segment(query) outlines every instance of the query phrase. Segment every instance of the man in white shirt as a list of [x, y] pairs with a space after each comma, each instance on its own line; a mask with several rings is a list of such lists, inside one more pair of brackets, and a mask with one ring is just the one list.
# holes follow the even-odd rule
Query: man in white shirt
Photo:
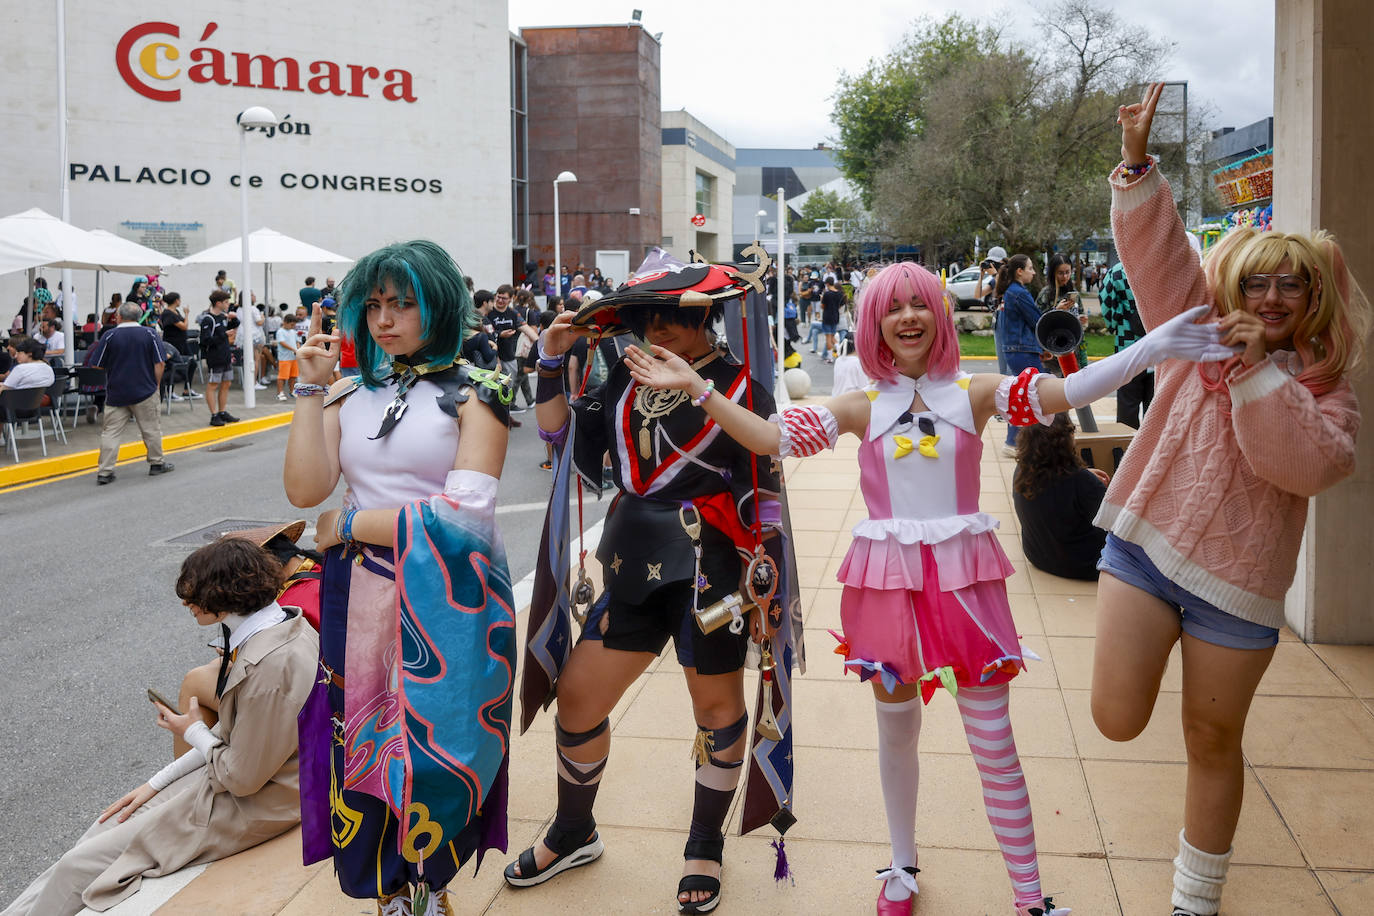
[[74, 322], [77, 320], [79, 307], [77, 294], [74, 287], [69, 297], [60, 281], [58, 285], [59, 290], [54, 300], [54, 304], [60, 309], [71, 314]]
[[45, 319], [40, 322], [38, 334], [34, 335], [34, 339], [42, 342], [45, 347], [45, 358], [50, 359], [57, 357], [65, 357], [65, 336], [57, 326], [56, 320], [51, 319]]

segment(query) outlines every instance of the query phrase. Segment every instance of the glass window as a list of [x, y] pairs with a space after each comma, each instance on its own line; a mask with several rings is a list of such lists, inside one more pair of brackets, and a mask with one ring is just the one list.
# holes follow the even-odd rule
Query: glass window
[[710, 218], [712, 214], [712, 203], [714, 195], [715, 181], [713, 177], [697, 171], [695, 177], [695, 213]]

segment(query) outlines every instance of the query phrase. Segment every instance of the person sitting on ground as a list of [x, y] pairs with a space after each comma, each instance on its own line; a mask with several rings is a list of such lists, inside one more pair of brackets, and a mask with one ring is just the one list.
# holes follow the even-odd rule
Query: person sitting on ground
[[[223, 538], [239, 538], [262, 547], [280, 562], [282, 580], [276, 599], [281, 606], [298, 608], [311, 627], [318, 631], [323, 558], [321, 554], [296, 544], [307, 524], [303, 519], [284, 524], [224, 533]], [[178, 706], [186, 710], [194, 697], [206, 726], [213, 728], [218, 720], [219, 700], [215, 692], [223, 651], [217, 650], [221, 655], [214, 660], [191, 669], [183, 678], [179, 691]], [[181, 736], [173, 735], [173, 756], [178, 757], [191, 748]]]
[[299, 822], [297, 738], [297, 716], [313, 686], [317, 671], [318, 637], [296, 608], [284, 608], [275, 600], [280, 582], [280, 564], [267, 550], [240, 538], [225, 538], [200, 548], [185, 558], [176, 585], [176, 592], [200, 626], [223, 625], [228, 653], [221, 665], [216, 687], [220, 718], [214, 731], [204, 724], [194, 698], [182, 713], [156, 703], [158, 725], [185, 739], [193, 748], [108, 807], [75, 846], [42, 874], [4, 911], [3, 916], [73, 916], [87, 906], [103, 912], [138, 891], [143, 878], [167, 875], [182, 868], [225, 858], [285, 832]]
[[1097, 565], [1107, 534], [1091, 522], [1099, 510], [1110, 477], [1105, 471], [1085, 466], [1075, 446], [1074, 424], [1061, 412], [1049, 426], [1025, 427], [1018, 437], [1017, 467], [1013, 477], [1013, 503], [1020, 527], [1023, 552], [1032, 566], [1063, 578], [1097, 581]]

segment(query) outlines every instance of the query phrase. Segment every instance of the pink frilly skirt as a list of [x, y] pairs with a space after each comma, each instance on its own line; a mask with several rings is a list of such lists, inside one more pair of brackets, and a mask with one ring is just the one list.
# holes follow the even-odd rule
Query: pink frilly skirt
[[1028, 652], [1022, 648], [1008, 602], [1005, 580], [1014, 570], [991, 530], [975, 533], [965, 531], [937, 544], [904, 544], [895, 538], [876, 540], [857, 536], [837, 576], [844, 586], [841, 602], [842, 634], [836, 634], [845, 663], [865, 680], [878, 676], [890, 692], [896, 685], [920, 683], [926, 703], [938, 688], [991, 686], [1007, 682], [1023, 669]]

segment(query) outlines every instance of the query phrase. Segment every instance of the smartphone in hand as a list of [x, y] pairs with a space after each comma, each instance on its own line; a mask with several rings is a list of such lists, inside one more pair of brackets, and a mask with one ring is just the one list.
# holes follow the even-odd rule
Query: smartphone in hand
[[176, 715], [181, 715], [180, 711], [175, 704], [169, 701], [155, 690], [150, 687], [147, 691], [147, 696], [150, 702], [160, 704], [168, 709]]

